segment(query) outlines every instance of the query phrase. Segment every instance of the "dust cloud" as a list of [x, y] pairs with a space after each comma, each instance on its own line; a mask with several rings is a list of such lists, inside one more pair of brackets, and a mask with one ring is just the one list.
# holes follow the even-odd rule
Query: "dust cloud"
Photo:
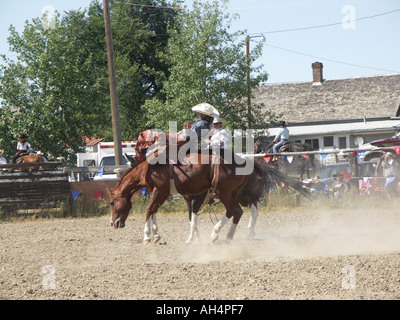
[[375, 209], [358, 209], [354, 210], [344, 209], [316, 209], [305, 212], [260, 213], [256, 228], [256, 237], [252, 240], [246, 240], [248, 215], [244, 215], [233, 240], [228, 242], [224, 239], [229, 226], [225, 226], [221, 233], [219, 241], [215, 244], [209, 243], [208, 236], [211, 230], [210, 224], [203, 228], [201, 240], [184, 247], [178, 260], [182, 262], [206, 263], [216, 261], [236, 261], [240, 262], [263, 261], [270, 261], [281, 258], [290, 259], [299, 259], [319, 257], [327, 257], [353, 255], [391, 253], [400, 251], [400, 213], [397, 208], [383, 210]]

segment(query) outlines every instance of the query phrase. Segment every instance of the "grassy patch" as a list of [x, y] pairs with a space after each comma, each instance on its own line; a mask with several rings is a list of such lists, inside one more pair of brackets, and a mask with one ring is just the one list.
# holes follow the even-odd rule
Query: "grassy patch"
[[[279, 189], [259, 201], [258, 207], [260, 212], [276, 212], [294, 209], [294, 210], [325, 209], [364, 209], [389, 210], [400, 207], [400, 198], [395, 198], [390, 200], [380, 195], [374, 194], [361, 196], [356, 192], [350, 192], [337, 199], [333, 199], [323, 196], [310, 198], [300, 197], [291, 192], [286, 192]], [[108, 201], [95, 198], [96, 197], [78, 197], [74, 203], [67, 201], [61, 204], [59, 208], [32, 210], [6, 211], [0, 211], [0, 222], [8, 222], [27, 221], [39, 219], [64, 218], [84, 218], [104, 216], [110, 214], [110, 208]], [[158, 209], [158, 213], [174, 215], [188, 214], [188, 207], [183, 197], [171, 197]], [[150, 197], [139, 197], [134, 200], [130, 214], [144, 214], [150, 202]], [[210, 214], [210, 217], [218, 217], [225, 212], [224, 206], [220, 203], [203, 206], [202, 213]], [[246, 207], [243, 211], [249, 211]]]

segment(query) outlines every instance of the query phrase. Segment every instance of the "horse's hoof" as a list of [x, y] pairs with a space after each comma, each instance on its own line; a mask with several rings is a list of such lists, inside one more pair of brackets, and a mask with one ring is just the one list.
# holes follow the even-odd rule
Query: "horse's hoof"
[[155, 236], [154, 237], [154, 243], [158, 243], [160, 241], [161, 237], [162, 236], [157, 235]]
[[218, 236], [213, 236], [215, 237], [212, 237], [210, 242], [212, 243], [216, 243], [218, 239]]
[[255, 236], [255, 233], [251, 233], [247, 235], [249, 236], [246, 237], [246, 240], [253, 240]]
[[149, 244], [151, 241], [152, 240], [146, 239], [148, 240], [144, 240], [143, 243], [145, 245]]

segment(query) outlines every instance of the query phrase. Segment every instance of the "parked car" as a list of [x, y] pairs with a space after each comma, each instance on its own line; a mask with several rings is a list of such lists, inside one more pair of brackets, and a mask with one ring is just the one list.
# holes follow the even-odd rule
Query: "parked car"
[[[324, 190], [324, 194], [329, 196], [329, 192], [332, 191], [333, 182], [335, 181], [336, 176], [343, 176], [343, 172], [344, 173], [351, 177], [350, 171], [350, 167], [349, 162], [342, 162], [338, 163], [332, 164], [326, 166], [322, 168], [319, 175], [322, 186], [322, 190]], [[356, 183], [358, 186], [358, 180], [366, 178], [371, 181], [371, 185], [374, 179], [377, 163], [368, 161], [359, 161], [358, 164], [358, 169], [359, 173], [358, 177], [352, 177], [353, 185]], [[302, 182], [313, 187], [316, 181], [315, 179], [309, 179]], [[350, 182], [349, 179], [345, 179], [346, 183]]]
[[[329, 179], [333, 179], [335, 175], [341, 174], [344, 172], [350, 176], [350, 168], [348, 162], [341, 162], [343, 163], [338, 163], [325, 166], [321, 171], [319, 175], [322, 180]], [[369, 177], [373, 178], [375, 174], [375, 170], [377, 166], [377, 162], [363, 161], [358, 163], [358, 167], [359, 173], [358, 177]]]
[[[382, 164], [385, 157], [381, 157], [378, 163], [375, 171], [375, 175], [373, 181], [373, 188], [374, 192], [379, 194], [384, 195], [390, 198], [400, 195], [400, 179], [397, 177], [384, 177], [384, 170]], [[397, 153], [396, 148], [399, 147], [394, 147], [395, 152]]]
[[375, 140], [361, 146], [360, 145], [360, 149], [372, 149], [365, 152], [364, 152], [360, 158], [360, 160], [369, 161], [373, 161], [377, 163], [379, 162], [381, 157], [385, 154], [385, 151], [380, 148], [393, 148], [393, 149], [398, 155], [400, 152], [400, 139], [399, 134], [395, 136], [390, 138]]
[[387, 147], [400, 146], [400, 138], [396, 137], [392, 137], [392, 138], [376, 140], [371, 142], [371, 145], [381, 147]]
[[[115, 166], [115, 156], [113, 155], [107, 155], [109, 156], [104, 156], [101, 160], [100, 165], [101, 169], [97, 172], [93, 178], [94, 181], [103, 180], [117, 180], [117, 174], [114, 170], [112, 171], [108, 171], [102, 168], [106, 167], [110, 167]], [[128, 161], [124, 156], [122, 165], [129, 165]], [[133, 153], [127, 153], [128, 155], [132, 156], [135, 154]]]
[[[359, 180], [363, 180], [363, 183], [368, 184], [371, 192], [392, 197], [396, 195], [400, 196], [400, 186], [397, 179], [391, 178], [387, 178], [383, 175], [382, 162], [382, 158], [380, 158], [378, 162], [366, 161], [362, 161], [358, 162], [358, 167], [359, 173], [358, 177], [352, 177], [353, 184], [358, 186]], [[324, 186], [331, 186], [337, 175], [347, 174], [351, 177], [350, 172], [349, 162], [339, 163], [324, 166], [319, 175]], [[316, 181], [309, 179], [304, 181], [306, 184]], [[393, 179], [393, 183], [389, 187], [388, 183]]]

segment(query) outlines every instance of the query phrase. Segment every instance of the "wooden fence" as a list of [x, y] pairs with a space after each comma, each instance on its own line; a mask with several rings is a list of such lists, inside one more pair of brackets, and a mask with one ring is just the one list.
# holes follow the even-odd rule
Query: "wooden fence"
[[[99, 197], [106, 198], [106, 189], [114, 187], [117, 183], [116, 180], [90, 181], [71, 181], [71, 177], [78, 174], [92, 174], [103, 168], [105, 172], [114, 172], [117, 170], [125, 170], [129, 166], [91, 167], [82, 168], [72, 167], [66, 167], [60, 162], [48, 162], [46, 163], [12, 164], [6, 164], [0, 165], [0, 210], [12, 210], [44, 208], [50, 208], [59, 207], [60, 204], [66, 201], [73, 203], [77, 194], [85, 194]], [[297, 154], [318, 154], [329, 153], [338, 154], [340, 150], [326, 152], [316, 151], [301, 152]], [[39, 171], [29, 170], [25, 170], [29, 167], [40, 167]], [[345, 152], [360, 151], [366, 151], [358, 149], [346, 149]], [[266, 156], [264, 154], [258, 154], [256, 155], [245, 155], [252, 157]], [[294, 155], [297, 153], [282, 153], [278, 155]], [[379, 148], [383, 150], [392, 148]]]
[[[111, 188], [116, 186], [117, 181], [113, 180], [109, 181], [77, 181], [70, 182], [70, 168], [67, 169], [61, 162], [48, 162], [46, 163], [12, 164], [6, 164], [0, 165], [0, 211], [13, 211], [33, 209], [42, 209], [57, 208], [63, 203], [68, 201], [72, 204], [76, 194], [83, 195], [88, 195], [91, 197], [101, 195], [106, 198], [106, 188]], [[37, 168], [40, 170], [28, 170], [28, 168]], [[86, 168], [79, 168], [84, 173]], [[90, 171], [87, 167], [86, 171]]]
[[[47, 163], [11, 164], [0, 165], [0, 204], [1, 210], [16, 210], [27, 209], [50, 208], [59, 206], [61, 202], [69, 199], [69, 188], [68, 175], [61, 170], [56, 168], [63, 164], [59, 162], [49, 162]], [[40, 170], [28, 170], [28, 168], [37, 168]]]

